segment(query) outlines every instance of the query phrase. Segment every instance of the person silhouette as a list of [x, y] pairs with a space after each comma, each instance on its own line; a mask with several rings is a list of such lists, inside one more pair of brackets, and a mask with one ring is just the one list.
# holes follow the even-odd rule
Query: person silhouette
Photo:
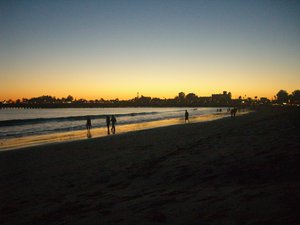
[[235, 118], [237, 112], [237, 108], [234, 108], [234, 111], [233, 114]]
[[111, 119], [112, 126], [111, 131], [114, 135], [115, 133], [115, 124], [117, 121], [114, 115], [113, 116], [112, 114]]
[[87, 130], [89, 131], [91, 128], [91, 121], [90, 117], [87, 117], [86, 126]]
[[235, 107], [231, 109], [230, 114], [231, 112], [231, 117], [235, 117], [236, 116], [237, 108], [235, 108]]
[[108, 115], [106, 115], [106, 121], [108, 136], [110, 133], [110, 116]]
[[185, 123], [189, 122], [189, 114], [187, 110], [185, 110]]

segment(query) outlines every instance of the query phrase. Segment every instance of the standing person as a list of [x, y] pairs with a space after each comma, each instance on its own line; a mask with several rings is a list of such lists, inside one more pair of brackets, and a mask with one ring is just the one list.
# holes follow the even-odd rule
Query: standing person
[[106, 115], [106, 121], [108, 136], [110, 133], [110, 116], [108, 115]]
[[233, 114], [235, 118], [237, 112], [237, 108], [234, 108], [234, 111]]
[[91, 121], [90, 117], [87, 117], [86, 125], [87, 131], [90, 131], [91, 127]]
[[231, 117], [235, 117], [236, 116], [237, 108], [233, 107], [235, 108], [231, 109]]
[[189, 114], [187, 110], [185, 110], [185, 123], [189, 122]]
[[114, 135], [115, 133], [115, 124], [117, 121], [114, 115], [112, 115], [111, 118], [112, 127], [111, 130]]

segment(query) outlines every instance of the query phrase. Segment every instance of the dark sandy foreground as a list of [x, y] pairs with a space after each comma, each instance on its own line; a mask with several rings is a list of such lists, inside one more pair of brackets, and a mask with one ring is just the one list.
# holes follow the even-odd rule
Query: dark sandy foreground
[[295, 225], [300, 223], [300, 114], [298, 109], [272, 112], [265, 110], [235, 118], [228, 118], [212, 122], [172, 126], [96, 139], [44, 146], [4, 152], [0, 152], [0, 224], [158, 224], [213, 224], [217, 225], [228, 224], [266, 224]]

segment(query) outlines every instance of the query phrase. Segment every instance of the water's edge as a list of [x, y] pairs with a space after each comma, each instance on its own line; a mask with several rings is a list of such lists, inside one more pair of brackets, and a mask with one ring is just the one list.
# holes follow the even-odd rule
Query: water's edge
[[[106, 128], [100, 127], [102, 128], [95, 128], [88, 132], [86, 130], [82, 130], [63, 132], [47, 134], [27, 136], [26, 137], [14, 138], [0, 139], [0, 151], [12, 150], [22, 148], [40, 145], [63, 142], [68, 142], [76, 140], [80, 140], [92, 138], [103, 137], [108, 136]], [[117, 134], [127, 133], [128, 132], [137, 131], [155, 128], [169, 126], [173, 125], [184, 124], [184, 118], [173, 118], [171, 119], [165, 119], [161, 120], [138, 123], [132, 124], [127, 124], [117, 125]], [[227, 113], [220, 113], [216, 114], [213, 114], [194, 117], [190, 117], [190, 123], [206, 122], [219, 119], [225, 118], [231, 116]]]

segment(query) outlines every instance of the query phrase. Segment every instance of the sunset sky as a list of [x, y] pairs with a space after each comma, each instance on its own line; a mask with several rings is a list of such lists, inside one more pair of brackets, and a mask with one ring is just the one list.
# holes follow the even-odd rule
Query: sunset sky
[[138, 92], [144, 96], [172, 98], [180, 92], [188, 93], [192, 92], [200, 96], [209, 96], [213, 93], [220, 93], [224, 90], [231, 91], [234, 97], [243, 96], [252, 97], [256, 96], [272, 98], [281, 88], [290, 92], [300, 88], [300, 1], [278, 0], [225, 1], [211, 0], [153, 0], [145, 1], [141, 0], [131, 1], [122, 0], [92, 1], [45, 1], [25, 1], [1, 0], [0, 8], [0, 100], [15, 99], [25, 97], [29, 98], [44, 95], [50, 95], [58, 97], [65, 97], [70, 94], [77, 98], [96, 99], [129, 99], [135, 97]]

